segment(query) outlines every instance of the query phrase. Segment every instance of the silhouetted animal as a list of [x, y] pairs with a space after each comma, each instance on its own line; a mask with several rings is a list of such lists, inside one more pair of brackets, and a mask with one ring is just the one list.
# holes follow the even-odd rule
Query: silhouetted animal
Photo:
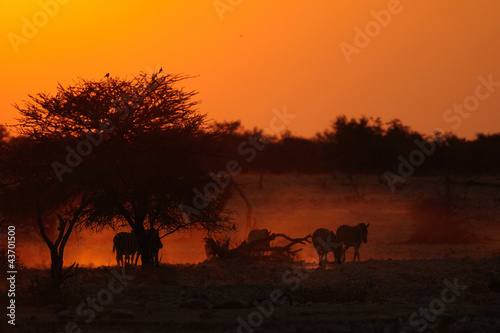
[[[135, 263], [136, 265], [139, 255], [139, 248], [135, 234], [126, 232], [120, 232], [114, 236], [113, 241], [113, 253], [116, 249], [116, 255], [117, 265], [120, 266], [124, 265], [128, 263], [131, 264], [133, 261], [134, 256], [137, 252]], [[123, 259], [125, 255], [125, 260]]]
[[319, 228], [313, 233], [312, 238], [313, 245], [315, 248], [319, 256], [319, 263], [320, 267], [325, 267], [327, 262], [327, 256], [328, 252], [332, 252], [335, 258], [335, 262], [340, 265], [342, 262], [342, 245], [337, 238], [333, 231], [323, 228]]
[[[134, 260], [134, 255], [136, 254], [134, 265], [137, 265], [138, 258], [141, 254], [137, 239], [134, 233], [120, 232], [113, 238], [113, 253], [116, 249], [116, 257], [118, 266], [128, 263], [132, 264]], [[158, 252], [163, 246], [157, 230], [146, 229], [145, 232], [150, 248], [150, 252], [155, 266], [159, 266]]]
[[[247, 242], [250, 243], [257, 240], [270, 236], [270, 232], [266, 229], [255, 229], [250, 231], [247, 238]], [[252, 252], [255, 253], [259, 253], [261, 254], [267, 251], [270, 246], [270, 241], [266, 241], [268, 242], [263, 242], [259, 243], [253, 248]]]
[[147, 229], [146, 231], [145, 229], [147, 239], [148, 239], [150, 253], [153, 259], [153, 262], [156, 267], [160, 266], [159, 265], [159, 259], [158, 254], [159, 250], [163, 247], [163, 245], [159, 236], [159, 232], [155, 229]]
[[359, 223], [358, 225], [353, 227], [347, 225], [343, 225], [338, 228], [336, 233], [338, 240], [344, 244], [343, 251], [343, 261], [345, 261], [345, 252], [349, 247], [353, 246], [355, 250], [353, 261], [355, 261], [356, 257], [358, 258], [358, 261], [360, 261], [359, 250], [362, 242], [367, 244], [367, 236], [369, 224]]
[[161, 73], [162, 71], [162, 67], [161, 67], [158, 73]]
[[108, 73], [103, 77], [108, 78], [110, 74]]

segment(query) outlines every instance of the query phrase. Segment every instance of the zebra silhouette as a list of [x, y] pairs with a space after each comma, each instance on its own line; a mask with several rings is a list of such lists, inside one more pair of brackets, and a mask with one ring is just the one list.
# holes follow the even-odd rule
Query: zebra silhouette
[[139, 248], [135, 234], [127, 232], [120, 232], [114, 236], [113, 241], [113, 254], [116, 250], [116, 258], [118, 266], [122, 266], [126, 264], [130, 264], [133, 262], [134, 256], [137, 252], [135, 263], [136, 266], [138, 259], [140, 253]]
[[154, 229], [148, 229], [146, 230], [145, 230], [149, 245], [149, 249], [153, 259], [154, 266], [157, 267], [159, 266], [159, 251], [163, 246], [161, 239], [159, 236], [159, 234], [158, 230]]
[[319, 256], [319, 265], [324, 268], [326, 267], [327, 259], [328, 252], [333, 252], [336, 262], [339, 266], [342, 262], [342, 245], [337, 238], [335, 234], [331, 231], [327, 229], [323, 228], [319, 228], [313, 233], [312, 238], [313, 244]]
[[352, 246], [355, 251], [353, 260], [354, 262], [357, 256], [359, 262], [360, 261], [359, 250], [362, 242], [367, 244], [367, 236], [369, 224], [359, 223], [358, 225], [353, 227], [347, 225], [343, 225], [338, 228], [336, 233], [338, 240], [344, 244], [342, 252], [343, 261], [345, 261], [345, 253], [348, 248]]
[[[126, 264], [132, 264], [134, 261], [134, 255], [136, 255], [134, 265], [137, 265], [138, 259], [141, 254], [140, 248], [134, 233], [120, 232], [113, 238], [113, 253], [116, 249], [116, 255], [117, 265], [120, 266]], [[158, 255], [159, 251], [163, 246], [157, 230], [153, 229], [148, 229], [144, 231], [148, 240], [150, 252], [154, 261], [154, 265], [158, 267], [159, 265], [159, 259]]]

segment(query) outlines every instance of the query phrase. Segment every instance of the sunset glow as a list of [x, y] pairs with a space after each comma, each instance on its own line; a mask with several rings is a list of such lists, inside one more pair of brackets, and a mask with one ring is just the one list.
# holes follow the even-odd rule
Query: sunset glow
[[[478, 132], [492, 133], [500, 130], [500, 93], [494, 93], [457, 128], [443, 119], [443, 114], [456, 103], [462, 103], [466, 97], [474, 93], [478, 77], [492, 75], [494, 82], [500, 81], [500, 48], [496, 42], [500, 28], [497, 17], [500, 7], [497, 1], [492, 0], [476, 3], [469, 1], [374, 1], [363, 3], [339, 1], [317, 1], [313, 4], [287, 1], [242, 1], [235, 6], [216, 8], [217, 1], [88, 1], [84, 3], [72, 1], [23, 1], [5, 0], [0, 5], [0, 32], [4, 37], [1, 42], [0, 119], [2, 123], [14, 123], [17, 115], [11, 104], [20, 103], [30, 94], [54, 91], [58, 82], [68, 85], [78, 78], [99, 80], [108, 72], [113, 76], [126, 77], [163, 67], [167, 72], [200, 75], [186, 82], [188, 88], [199, 91], [200, 110], [215, 120], [241, 120], [245, 127], [268, 127], [273, 108], [286, 106], [298, 118], [287, 126], [294, 134], [309, 137], [327, 128], [336, 115], [381, 117], [384, 122], [397, 117], [418, 131], [431, 134], [437, 127], [472, 139]], [[340, 45], [346, 43], [355, 46], [356, 27], [364, 31], [380, 12], [393, 7], [398, 9], [379, 30], [374, 26], [366, 46], [351, 54], [349, 64]]]
[[[214, 120], [241, 120], [244, 127], [268, 128], [275, 108], [285, 108], [296, 117], [286, 127], [296, 135], [310, 137], [326, 129], [337, 115], [381, 117], [384, 122], [397, 117], [416, 130], [429, 134], [438, 129], [473, 138], [477, 132], [492, 133], [500, 131], [500, 91], [496, 92], [500, 78], [500, 48], [496, 42], [500, 28], [497, 16], [500, 5], [495, 1], [485, 1], [480, 5], [467, 1], [378, 1], [366, 3], [320, 1], [310, 4], [285, 1], [253, 1], [231, 6], [222, 1], [151, 1], [140, 3], [129, 1], [30, 1], [5, 0], [0, 5], [1, 31], [2, 36], [0, 90], [0, 122], [13, 124], [18, 114], [11, 104], [20, 103], [30, 94], [54, 92], [58, 83], [71, 84], [78, 78], [100, 80], [108, 71], [111, 76], [130, 77], [142, 71], [149, 73], [160, 70], [197, 76], [185, 82], [189, 89], [199, 91], [200, 110]], [[491, 82], [488, 97], [481, 100], [477, 108], [466, 116], [453, 113], [454, 105], [475, 94], [477, 86], [489, 77]], [[83, 264], [105, 265], [113, 262], [109, 255], [97, 256], [80, 252], [70, 247], [67, 254], [75, 253]], [[198, 261], [205, 257], [197, 251], [175, 253], [165, 262]]]
[[327, 0], [305, 1], [275, 0], [0, 0], [0, 266], [7, 277], [0, 281], [3, 315], [1, 332], [500, 332], [500, 214], [500, 0]]

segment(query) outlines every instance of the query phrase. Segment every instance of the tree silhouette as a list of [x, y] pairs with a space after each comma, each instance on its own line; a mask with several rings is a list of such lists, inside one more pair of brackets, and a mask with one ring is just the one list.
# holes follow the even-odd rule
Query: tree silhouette
[[354, 119], [348, 120], [346, 116], [338, 116], [332, 125], [332, 129], [325, 131], [319, 138], [324, 142], [325, 156], [325, 162], [330, 171], [338, 171], [346, 174], [350, 180], [356, 194], [359, 198], [358, 185], [358, 175], [362, 173], [367, 173], [379, 168], [380, 155], [381, 151], [380, 149], [383, 136], [383, 129], [380, 119], [370, 120], [364, 116], [358, 121]]
[[[82, 188], [77, 188], [69, 182], [61, 184], [51, 181], [52, 176], [50, 170], [46, 168], [47, 158], [51, 155], [52, 145], [42, 140], [37, 141], [24, 137], [17, 137], [11, 139], [1, 151], [0, 168], [1, 177], [0, 182], [0, 211], [7, 221], [15, 221], [15, 225], [18, 230], [39, 230], [42, 239], [50, 250], [52, 287], [59, 287], [64, 280], [72, 276], [76, 262], [63, 270], [63, 264], [64, 250], [70, 235], [75, 226], [82, 222], [87, 207], [89, 203]], [[23, 237], [22, 233], [18, 232], [19, 237]]]
[[107, 226], [114, 227], [123, 223], [129, 224], [137, 237], [141, 251], [143, 267], [152, 265], [152, 257], [145, 229], [154, 228], [170, 233], [183, 229], [204, 229], [210, 232], [231, 228], [224, 206], [229, 194], [230, 177], [214, 177], [209, 171], [224, 170], [226, 161], [221, 148], [223, 138], [228, 132], [227, 127], [214, 128], [207, 126], [205, 116], [196, 110], [195, 92], [177, 88], [178, 83], [188, 77], [181, 75], [164, 74], [151, 76], [141, 74], [131, 79], [108, 78], [98, 81], [83, 80], [72, 86], [64, 87], [60, 85], [56, 95], [40, 94], [34, 97], [22, 107], [16, 106], [22, 116], [18, 130], [37, 146], [43, 144], [45, 155], [36, 157], [46, 180], [71, 189], [89, 204], [82, 211], [82, 227], [99, 230]]

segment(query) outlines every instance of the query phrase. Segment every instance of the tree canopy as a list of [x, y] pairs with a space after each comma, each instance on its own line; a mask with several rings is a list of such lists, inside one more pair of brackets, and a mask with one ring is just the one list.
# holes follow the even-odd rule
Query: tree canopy
[[[58, 201], [58, 205], [67, 205], [77, 198], [85, 198], [85, 208], [80, 210], [78, 226], [99, 230], [107, 226], [114, 227], [124, 223], [130, 225], [137, 236], [144, 265], [152, 264], [145, 229], [152, 228], [172, 232], [180, 229], [201, 228], [212, 232], [231, 228], [224, 205], [229, 193], [229, 180], [223, 180], [218, 188], [210, 187], [207, 193], [206, 185], [214, 182], [210, 172], [220, 170], [226, 159], [222, 151], [223, 137], [230, 130], [223, 126], [216, 128], [207, 124], [206, 117], [197, 110], [196, 92], [177, 87], [188, 76], [167, 74], [141, 75], [128, 79], [110, 78], [98, 81], [82, 80], [68, 87], [58, 86], [57, 94], [39, 94], [31, 97], [23, 106], [15, 106], [22, 116], [17, 127], [22, 137], [18, 140], [22, 147], [13, 148], [10, 167], [6, 166], [11, 175], [20, 185], [10, 189], [25, 193], [32, 191], [37, 199], [57, 191], [63, 192]], [[183, 210], [184, 206], [192, 205], [198, 192], [203, 194], [201, 209]], [[17, 170], [13, 164], [29, 166]]]

